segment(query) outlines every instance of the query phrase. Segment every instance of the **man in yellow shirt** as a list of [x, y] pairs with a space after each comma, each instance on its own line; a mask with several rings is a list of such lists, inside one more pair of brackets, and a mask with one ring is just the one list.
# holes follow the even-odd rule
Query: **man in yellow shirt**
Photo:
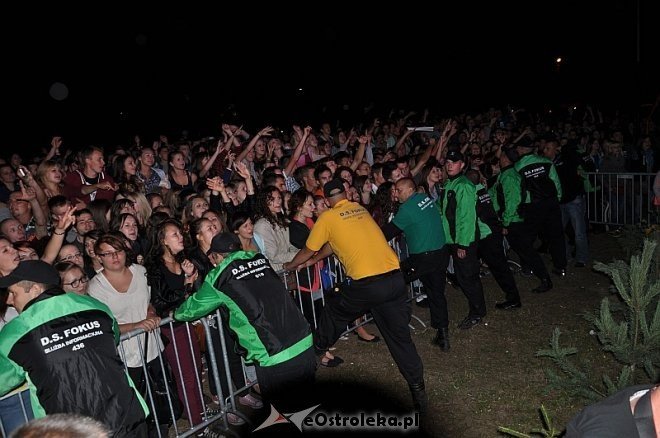
[[300, 250], [291, 262], [284, 264], [284, 269], [295, 269], [301, 266], [309, 266], [333, 253], [338, 257], [346, 270], [347, 278], [341, 286], [341, 292], [336, 300], [327, 300], [315, 336], [315, 346], [317, 354], [323, 354], [338, 340], [348, 323], [367, 312], [371, 313], [400, 371], [410, 386], [415, 407], [422, 415], [426, 412], [427, 399], [424, 387], [423, 366], [410, 335], [409, 323], [411, 316], [411, 306], [407, 299], [406, 287], [397, 256], [387, 243], [381, 230], [365, 208], [358, 204], [347, 200], [342, 179], [334, 179], [324, 185], [324, 195], [332, 207], [322, 214], [313, 227], [304, 248]]

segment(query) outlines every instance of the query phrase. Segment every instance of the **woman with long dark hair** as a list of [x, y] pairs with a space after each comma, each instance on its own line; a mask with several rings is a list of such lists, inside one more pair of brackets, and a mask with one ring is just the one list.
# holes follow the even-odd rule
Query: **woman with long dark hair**
[[[184, 250], [184, 238], [181, 223], [173, 219], [166, 219], [155, 227], [151, 236], [150, 250], [145, 262], [148, 283], [151, 288], [151, 302], [158, 316], [165, 317], [183, 303], [187, 297], [199, 288], [203, 280], [194, 264], [186, 256]], [[172, 330], [168, 327], [162, 328], [162, 332], [170, 341], [165, 349], [165, 355], [175, 375], [178, 393], [181, 400], [188, 400], [190, 411], [188, 415], [192, 426], [201, 423], [204, 405], [197, 388], [197, 382], [201, 380], [201, 357], [198, 340], [194, 330], [188, 331], [185, 324], [175, 323]], [[173, 348], [176, 342], [178, 352], [178, 358]], [[179, 362], [182, 368], [179, 372]]]
[[283, 213], [283, 199], [282, 194], [276, 187], [270, 186], [263, 189], [257, 196], [255, 211], [257, 220], [254, 227], [254, 232], [264, 241], [263, 253], [268, 259], [275, 271], [281, 271], [283, 263], [289, 262], [297, 254], [298, 249], [290, 243], [289, 226], [289, 221]]

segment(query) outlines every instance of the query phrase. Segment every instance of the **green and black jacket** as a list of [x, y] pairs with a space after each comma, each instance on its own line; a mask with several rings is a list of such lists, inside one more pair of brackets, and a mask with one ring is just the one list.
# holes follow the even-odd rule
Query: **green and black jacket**
[[175, 311], [174, 318], [181, 321], [191, 321], [203, 317], [220, 308], [241, 349], [241, 353], [247, 361], [254, 361], [264, 367], [276, 365], [288, 361], [312, 347], [312, 337], [309, 325], [265, 257], [261, 253], [239, 251], [229, 255], [215, 268], [209, 273], [200, 289], [189, 298]]
[[478, 240], [478, 221], [476, 208], [478, 199], [475, 185], [462, 174], [454, 177], [450, 177], [445, 183], [442, 196], [439, 200], [445, 234], [447, 244], [455, 244], [464, 249], [468, 249], [469, 245]]
[[493, 197], [496, 212], [500, 218], [504, 227], [508, 227], [512, 224], [524, 221], [520, 215], [520, 206], [524, 195], [522, 185], [522, 179], [519, 173], [514, 168], [512, 165], [502, 169], [493, 188], [495, 193]]
[[108, 307], [94, 298], [70, 293], [66, 294], [58, 286], [47, 290], [26, 305], [22, 313], [3, 328], [0, 338], [0, 395], [6, 394], [27, 380], [30, 391], [32, 408], [35, 418], [56, 413], [76, 413], [94, 418], [108, 426], [116, 436], [130, 436], [132, 431], [142, 423], [148, 413], [146, 405], [135, 389], [117, 352], [120, 335], [117, 323]]
[[514, 166], [522, 179], [523, 188], [526, 193], [526, 199], [523, 200], [524, 203], [534, 203], [551, 199], [561, 200], [562, 196], [562, 187], [555, 167], [552, 161], [545, 157], [533, 153], [529, 153], [521, 156]]

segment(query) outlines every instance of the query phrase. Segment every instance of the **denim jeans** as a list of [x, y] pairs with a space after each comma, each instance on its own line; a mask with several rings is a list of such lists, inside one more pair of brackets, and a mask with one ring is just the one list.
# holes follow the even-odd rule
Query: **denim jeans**
[[33, 418], [33, 414], [30, 401], [29, 391], [26, 390], [1, 400], [0, 401], [0, 422], [2, 430], [7, 437], [13, 430], [14, 430]]
[[[589, 256], [586, 221], [585, 214], [586, 210], [585, 195], [578, 195], [573, 201], [560, 205], [562, 216], [562, 225], [564, 229], [569, 221], [570, 221], [575, 233], [576, 262], [587, 263]], [[568, 242], [566, 245], [568, 252]], [[566, 255], [568, 259], [569, 254]]]

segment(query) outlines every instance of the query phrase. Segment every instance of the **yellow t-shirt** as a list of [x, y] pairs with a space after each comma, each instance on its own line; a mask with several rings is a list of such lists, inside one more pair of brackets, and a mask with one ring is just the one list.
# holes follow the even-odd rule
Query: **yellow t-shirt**
[[388, 272], [399, 268], [399, 262], [395, 253], [388, 244], [381, 230], [365, 208], [358, 204], [347, 200], [342, 200], [331, 209], [321, 214], [311, 231], [306, 243], [307, 248], [313, 251], [319, 251], [324, 244], [328, 242], [346, 270], [348, 276], [355, 280]]

